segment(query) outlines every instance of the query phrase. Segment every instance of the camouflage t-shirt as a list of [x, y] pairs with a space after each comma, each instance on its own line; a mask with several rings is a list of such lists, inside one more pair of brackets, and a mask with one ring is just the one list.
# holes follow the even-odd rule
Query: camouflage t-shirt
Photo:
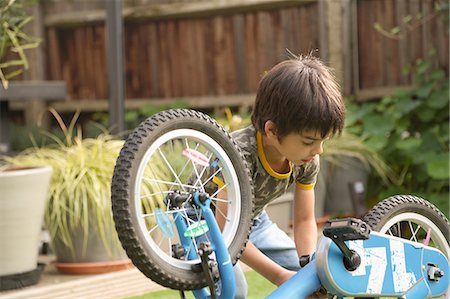
[[249, 126], [231, 134], [241, 149], [248, 164], [252, 181], [254, 185], [255, 205], [255, 217], [259, 214], [269, 202], [284, 194], [290, 185], [295, 181], [297, 186], [305, 190], [309, 190], [314, 187], [320, 167], [318, 154], [310, 163], [300, 165], [296, 165], [290, 162], [290, 171], [286, 173], [277, 173], [272, 169], [266, 159], [262, 146], [262, 137], [260, 132], [257, 132], [253, 126]]

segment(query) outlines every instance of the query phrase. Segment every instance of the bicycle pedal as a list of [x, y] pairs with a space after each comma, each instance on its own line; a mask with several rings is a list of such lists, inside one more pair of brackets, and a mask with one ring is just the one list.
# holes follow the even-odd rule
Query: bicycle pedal
[[371, 229], [366, 223], [359, 219], [351, 218], [346, 218], [344, 219], [340, 219], [328, 220], [325, 225], [323, 232], [324, 235], [334, 240], [348, 241], [349, 240], [363, 240], [368, 239]]

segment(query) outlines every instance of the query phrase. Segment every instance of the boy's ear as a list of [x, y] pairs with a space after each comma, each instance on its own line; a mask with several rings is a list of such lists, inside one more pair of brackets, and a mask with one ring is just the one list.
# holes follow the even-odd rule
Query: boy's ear
[[266, 121], [265, 126], [264, 124], [265, 133], [268, 138], [277, 138], [277, 131], [276, 126], [271, 120], [267, 120], [269, 121]]

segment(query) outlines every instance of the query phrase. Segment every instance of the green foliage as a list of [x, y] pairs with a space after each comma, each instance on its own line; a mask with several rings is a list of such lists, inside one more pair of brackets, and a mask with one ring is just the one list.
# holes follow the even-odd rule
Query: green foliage
[[431, 70], [431, 65], [426, 61], [419, 59], [412, 68], [415, 78], [415, 87], [410, 90], [398, 90], [393, 95], [384, 97], [381, 101], [366, 103], [361, 105], [353, 104], [348, 105], [349, 115], [348, 119], [349, 131], [358, 135], [372, 148], [382, 154], [399, 178], [392, 187], [387, 190], [379, 190], [381, 198], [396, 193], [411, 193], [422, 196], [436, 204], [444, 212], [448, 215], [449, 177], [449, 83], [448, 78], [443, 70]]
[[[276, 289], [276, 286], [274, 285], [258, 273], [254, 271], [248, 271], [244, 273], [245, 277], [248, 284], [248, 292], [247, 299], [254, 299], [265, 298], [272, 292]], [[166, 290], [146, 293], [141, 295], [137, 296], [130, 297], [130, 299], [168, 299], [177, 299], [181, 297], [178, 291], [168, 289]], [[195, 298], [192, 294], [192, 292], [186, 291], [185, 294], [187, 299]]]
[[26, 7], [34, 4], [37, 0], [2, 0], [0, 3], [0, 14], [1, 18], [0, 25], [0, 80], [2, 83], [4, 88], [8, 88], [8, 80], [20, 74], [25, 70], [28, 69], [28, 61], [24, 50], [35, 48], [39, 45], [40, 40], [25, 33], [23, 29], [25, 25], [31, 21], [31, 17], [27, 16]]

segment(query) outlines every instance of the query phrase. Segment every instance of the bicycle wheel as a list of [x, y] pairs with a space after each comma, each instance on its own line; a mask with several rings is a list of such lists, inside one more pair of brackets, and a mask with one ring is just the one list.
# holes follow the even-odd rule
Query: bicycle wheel
[[[217, 216], [225, 220], [221, 229], [223, 238], [234, 264], [242, 253], [250, 231], [253, 212], [253, 190], [248, 170], [240, 150], [228, 133], [215, 121], [203, 113], [187, 109], [175, 109], [161, 112], [149, 118], [139, 125], [127, 139], [116, 162], [112, 184], [112, 200], [113, 216], [120, 241], [135, 266], [149, 278], [162, 285], [173, 289], [186, 290], [199, 289], [207, 284], [204, 273], [193, 270], [201, 261], [197, 253], [197, 236], [188, 236], [193, 245], [187, 250], [181, 246], [181, 237], [177, 229], [177, 221], [182, 220], [188, 226], [194, 227], [202, 221], [202, 212], [191, 200], [194, 192], [208, 192], [212, 202], [211, 207]], [[209, 242], [207, 233], [199, 237]], [[226, 191], [226, 198], [222, 195]]]
[[450, 232], [450, 225], [448, 219], [431, 203], [421, 198], [410, 195], [396, 195], [383, 200], [376, 205], [363, 217], [363, 221], [370, 225], [373, 230], [383, 233], [421, 243], [428, 242], [428, 245], [436, 248], [440, 250], [445, 254], [447, 258], [450, 258], [450, 248], [449, 244]]

